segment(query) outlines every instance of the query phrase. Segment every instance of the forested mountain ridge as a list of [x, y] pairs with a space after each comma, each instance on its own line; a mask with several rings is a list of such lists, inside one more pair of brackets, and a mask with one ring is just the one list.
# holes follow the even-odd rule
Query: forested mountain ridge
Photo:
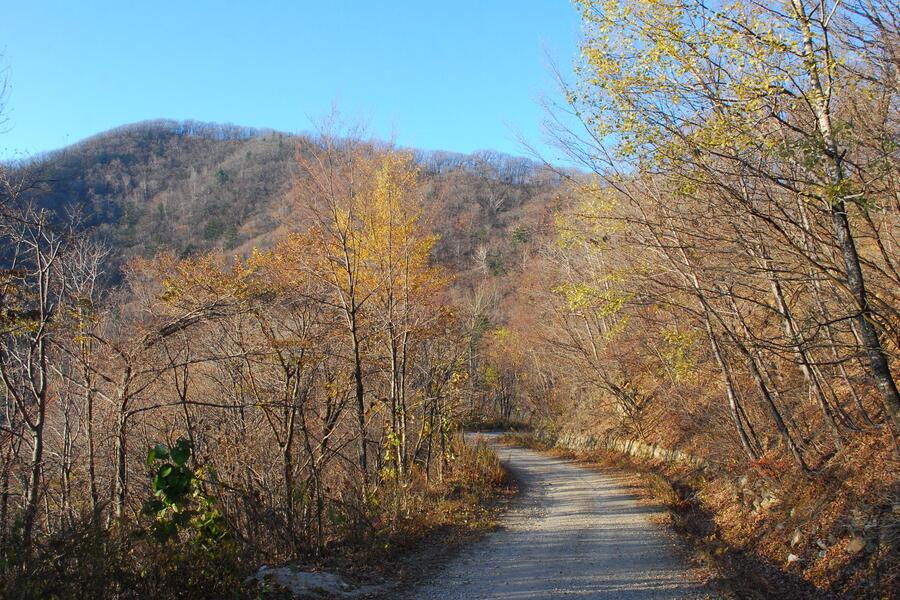
[[[113, 250], [117, 260], [137, 256], [151, 256], [163, 250], [182, 256], [208, 251], [245, 254], [255, 247], [269, 247], [290, 221], [289, 196], [297, 172], [296, 157], [315, 143], [315, 137], [211, 123], [159, 120], [126, 125], [92, 137], [64, 149], [40, 155], [20, 165], [37, 184], [33, 196], [42, 204], [77, 213], [85, 226]], [[440, 262], [460, 271], [486, 265], [495, 275], [510, 269], [515, 261], [513, 246], [523, 243], [559, 187], [560, 177], [536, 161], [485, 151], [469, 155], [439, 151], [413, 150], [413, 154], [423, 174], [423, 199], [439, 238], [436, 255]]]

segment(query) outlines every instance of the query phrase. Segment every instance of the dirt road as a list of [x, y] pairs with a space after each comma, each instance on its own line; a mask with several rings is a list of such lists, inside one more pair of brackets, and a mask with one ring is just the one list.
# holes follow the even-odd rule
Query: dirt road
[[614, 477], [599, 473], [565, 460], [549, 457], [530, 450], [499, 445], [492, 434], [486, 436], [519, 482], [521, 493], [504, 518], [501, 528], [464, 550], [430, 580], [408, 594], [407, 599], [476, 600], [488, 599], [537, 600], [559, 598], [642, 600], [706, 597], [709, 593], [678, 553], [676, 541], [666, 532], [648, 520], [658, 509], [639, 504], [617, 484]]

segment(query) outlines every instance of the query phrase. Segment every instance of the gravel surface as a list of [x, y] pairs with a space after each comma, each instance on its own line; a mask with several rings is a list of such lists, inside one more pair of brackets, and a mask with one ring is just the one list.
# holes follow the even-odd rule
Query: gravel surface
[[498, 445], [495, 434], [479, 434], [487, 438], [519, 483], [521, 493], [503, 519], [501, 528], [463, 550], [451, 562], [403, 598], [427, 600], [489, 599], [532, 600], [559, 598], [640, 600], [708, 597], [709, 593], [698, 571], [691, 569], [679, 552], [678, 544], [671, 534], [649, 520], [661, 510], [639, 502], [616, 484], [615, 478], [561, 459], [546, 456], [531, 450]]

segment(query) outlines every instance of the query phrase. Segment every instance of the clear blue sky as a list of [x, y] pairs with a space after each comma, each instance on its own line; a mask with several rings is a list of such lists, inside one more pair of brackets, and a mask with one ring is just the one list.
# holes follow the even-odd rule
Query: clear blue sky
[[336, 103], [342, 114], [368, 122], [371, 134], [409, 146], [466, 152], [489, 148], [521, 155], [515, 131], [537, 144], [542, 113], [536, 99], [556, 91], [545, 61], [547, 52], [567, 69], [575, 53], [579, 29], [578, 16], [568, 0], [391, 0], [199, 1], [77, 1], [9, 0], [0, 21], [0, 51], [10, 85], [7, 101], [8, 122], [0, 136], [0, 158], [6, 159], [57, 148], [118, 125], [153, 118], [195, 119], [299, 132], [311, 129], [310, 119], [321, 119]]

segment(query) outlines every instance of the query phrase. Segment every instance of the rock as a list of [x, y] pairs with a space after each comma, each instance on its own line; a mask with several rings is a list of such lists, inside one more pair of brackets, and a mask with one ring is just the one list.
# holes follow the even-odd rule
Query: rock
[[821, 558], [825, 558], [827, 551], [823, 549], [818, 552], [818, 557]]
[[787, 558], [787, 560], [788, 564], [789, 564], [800, 561], [800, 557], [792, 553], [790, 553]]
[[790, 541], [791, 548], [802, 542], [802, 531], [798, 528], [795, 529]]
[[760, 504], [760, 509], [767, 509], [779, 503], [779, 501], [777, 497], [769, 495], [763, 498], [763, 500]]
[[862, 551], [866, 547], [866, 543], [865, 539], [860, 536], [855, 536], [851, 538], [846, 547], [846, 551], [850, 554], [856, 554]]
[[775, 529], [778, 530], [784, 529], [785, 525], [784, 523], [780, 522], [775, 525]]
[[816, 540], [816, 544], [821, 550], [825, 550], [827, 549], [827, 545], [825, 543], [822, 539], [818, 539]]
[[286, 589], [292, 596], [307, 598], [358, 598], [382, 591], [380, 586], [367, 585], [355, 587], [336, 574], [325, 572], [313, 572], [297, 570], [287, 566], [272, 568], [262, 565], [254, 577], [248, 578], [248, 582], [255, 579], [259, 583], [270, 582]]

